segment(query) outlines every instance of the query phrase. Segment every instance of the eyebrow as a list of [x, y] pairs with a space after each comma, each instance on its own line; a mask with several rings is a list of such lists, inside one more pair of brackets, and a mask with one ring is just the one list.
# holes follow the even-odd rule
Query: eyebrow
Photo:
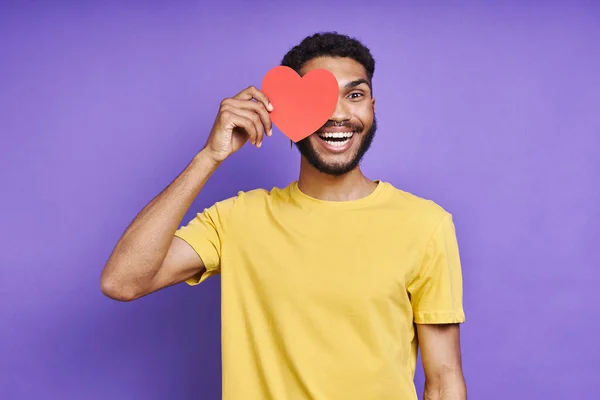
[[344, 85], [346, 89], [347, 88], [353, 88], [362, 84], [365, 84], [372, 90], [370, 82], [366, 79], [362, 78], [347, 83]]

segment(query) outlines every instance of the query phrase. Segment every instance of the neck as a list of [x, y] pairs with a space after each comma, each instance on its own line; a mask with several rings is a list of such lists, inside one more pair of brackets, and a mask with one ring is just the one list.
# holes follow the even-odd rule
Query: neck
[[303, 157], [301, 157], [301, 165], [298, 183], [298, 188], [307, 195], [314, 198], [326, 201], [348, 201], [357, 200], [367, 196], [375, 190], [377, 184], [366, 177], [358, 167], [344, 175], [338, 176], [332, 176], [320, 172], [315, 168]]

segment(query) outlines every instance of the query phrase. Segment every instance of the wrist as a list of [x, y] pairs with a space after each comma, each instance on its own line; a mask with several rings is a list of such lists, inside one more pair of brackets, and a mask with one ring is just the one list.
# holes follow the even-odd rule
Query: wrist
[[207, 168], [212, 170], [217, 168], [223, 161], [215, 157], [207, 148], [203, 148], [200, 152], [198, 152], [194, 158], [194, 161]]

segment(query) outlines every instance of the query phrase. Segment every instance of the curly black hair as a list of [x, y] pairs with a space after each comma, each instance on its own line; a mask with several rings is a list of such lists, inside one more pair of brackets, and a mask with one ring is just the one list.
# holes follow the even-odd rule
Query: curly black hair
[[292, 48], [282, 59], [281, 65], [289, 67], [299, 73], [300, 69], [309, 61], [314, 58], [322, 56], [339, 57], [347, 57], [353, 59], [361, 64], [365, 68], [369, 81], [371, 87], [375, 66], [375, 61], [369, 49], [357, 39], [335, 32], [323, 32], [311, 35], [302, 40], [301, 43]]

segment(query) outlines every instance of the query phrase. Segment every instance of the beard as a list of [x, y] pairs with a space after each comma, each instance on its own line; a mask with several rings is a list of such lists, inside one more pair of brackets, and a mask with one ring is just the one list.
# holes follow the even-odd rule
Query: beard
[[[377, 128], [377, 121], [375, 115], [370, 128], [365, 133], [355, 133], [360, 130], [355, 131], [354, 135], [358, 135], [355, 139], [361, 139], [359, 147], [356, 153], [352, 159], [344, 163], [327, 163], [315, 149], [309, 137], [299, 141], [295, 144], [302, 156], [306, 158], [308, 162], [320, 172], [326, 174], [334, 176], [341, 176], [353, 170], [358, 167], [364, 156], [371, 146], [374, 139]], [[353, 127], [353, 125], [344, 125]]]

